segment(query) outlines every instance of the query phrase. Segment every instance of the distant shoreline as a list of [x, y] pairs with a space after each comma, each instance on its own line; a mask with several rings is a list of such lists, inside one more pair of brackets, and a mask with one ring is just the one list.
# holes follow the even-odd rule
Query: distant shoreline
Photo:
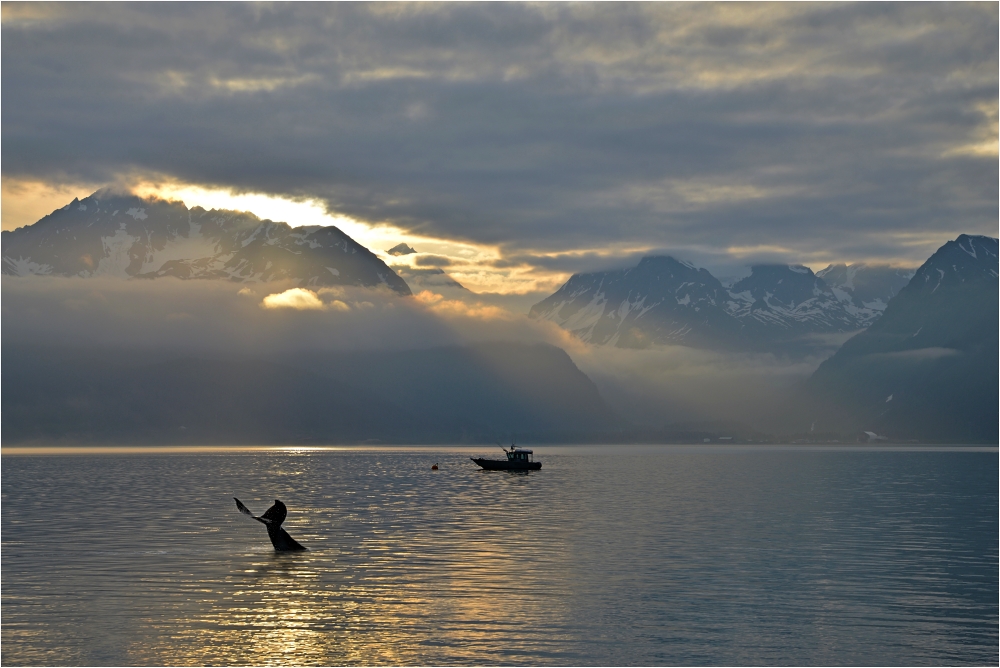
[[[269, 453], [300, 454], [331, 452], [392, 452], [477, 453], [490, 449], [489, 445], [407, 445], [358, 444], [352, 445], [299, 446], [295, 445], [201, 445], [97, 446], [80, 445], [76, 446], [0, 446], [0, 456], [113, 455], [213, 454]], [[973, 452], [1000, 453], [1000, 446], [981, 444], [939, 444], [889, 443], [869, 444], [847, 443], [768, 443], [764, 444], [724, 443], [691, 443], [684, 444], [531, 444], [553, 454], [567, 454], [571, 451], [581, 454], [605, 452], [612, 448], [616, 454], [639, 454], [659, 451], [692, 452], [719, 452], [786, 451], [790, 450], [840, 452]]]

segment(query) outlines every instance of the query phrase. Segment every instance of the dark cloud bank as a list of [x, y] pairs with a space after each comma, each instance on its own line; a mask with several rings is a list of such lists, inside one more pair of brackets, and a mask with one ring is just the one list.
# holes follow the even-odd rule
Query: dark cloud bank
[[[380, 5], [349, 4], [25, 5], [5, 2], [3, 29], [3, 177], [107, 183], [133, 174], [157, 174], [194, 183], [322, 199], [334, 210], [370, 221], [390, 221], [414, 232], [500, 245], [506, 254], [601, 248], [613, 254], [637, 248], [690, 249], [686, 256], [710, 267], [737, 246], [746, 257], [789, 261], [891, 259], [914, 265], [958, 232], [995, 234], [998, 191], [996, 144], [998, 61], [996, 4], [730, 5], [699, 4], [539, 5], [514, 4]], [[582, 257], [572, 270], [593, 268]]]

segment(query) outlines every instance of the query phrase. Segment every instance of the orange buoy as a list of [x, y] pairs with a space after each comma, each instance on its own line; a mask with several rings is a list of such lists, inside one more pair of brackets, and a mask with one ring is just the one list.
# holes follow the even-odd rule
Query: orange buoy
[[438, 470], [438, 465], [435, 463], [436, 464], [432, 465], [431, 470]]

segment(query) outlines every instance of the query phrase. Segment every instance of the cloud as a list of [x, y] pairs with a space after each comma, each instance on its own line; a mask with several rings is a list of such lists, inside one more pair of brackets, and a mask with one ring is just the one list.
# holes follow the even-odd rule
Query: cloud
[[[352, 306], [338, 298], [345, 295], [345, 290], [340, 288], [323, 288], [317, 292], [302, 288], [291, 288], [282, 292], [269, 294], [262, 299], [260, 306], [265, 309], [285, 309], [321, 311], [326, 310], [339, 311], [343, 312], [352, 310]], [[361, 301], [354, 304], [354, 308], [372, 308], [373, 304], [367, 301]], [[242, 295], [254, 295], [255, 293], [245, 288], [240, 290], [237, 294]], [[322, 298], [331, 296], [334, 298], [326, 301]]]
[[[300, 310], [322, 310], [326, 307], [316, 294], [310, 290], [299, 288], [292, 288], [283, 292], [269, 295], [264, 298], [261, 304], [263, 308], [273, 309], [284, 308], [290, 308]], [[342, 304], [343, 302], [336, 302]]]
[[681, 346], [657, 346], [640, 351], [580, 345], [567, 348], [579, 368], [592, 379], [615, 410], [629, 421], [654, 427], [675, 423], [706, 421], [738, 422], [767, 431], [784, 429], [796, 400], [802, 384], [822, 362], [822, 356], [793, 359], [767, 354], [727, 353], [693, 349]]
[[455, 262], [448, 257], [437, 255], [421, 254], [423, 255], [417, 255], [414, 260], [415, 265], [419, 267], [446, 267], [451, 265]]
[[930, 347], [925, 348], [884, 353], [877, 353], [866, 356], [873, 361], [884, 360], [897, 360], [903, 362], [919, 362], [939, 359], [945, 357], [955, 356], [961, 354], [959, 350], [941, 347]]
[[996, 106], [998, 10], [995, 4], [758, 5], [645, 3], [628, 5], [506, 4], [392, 6], [337, 4], [56, 5], [33, 7], [6, 3], [2, 28], [4, 83], [2, 166], [4, 179], [60, 184], [113, 182], [125, 175], [165, 175], [183, 182], [314, 201], [361, 222], [390, 224], [413, 235], [494, 247], [500, 257], [687, 247], [727, 256], [730, 248], [772, 247], [786, 262], [891, 260], [914, 266], [958, 232], [995, 234], [998, 187]]
[[488, 322], [493, 321], [520, 322], [529, 327], [534, 326], [534, 321], [528, 320], [521, 315], [512, 313], [504, 308], [476, 301], [471, 303], [467, 300], [447, 299], [442, 295], [425, 290], [415, 295], [415, 299], [426, 306], [430, 311], [448, 320], [471, 318]]
[[464, 303], [425, 290], [416, 298], [402, 298], [380, 290], [346, 287], [324, 288], [316, 291], [278, 282], [239, 287], [227, 282], [162, 279], [150, 281], [126, 281], [100, 278], [4, 277], [2, 288], [3, 340], [5, 344], [139, 349], [220, 354], [267, 354], [272, 351], [399, 350], [502, 340], [562, 344], [571, 336], [550, 323], [540, 323], [483, 302]]

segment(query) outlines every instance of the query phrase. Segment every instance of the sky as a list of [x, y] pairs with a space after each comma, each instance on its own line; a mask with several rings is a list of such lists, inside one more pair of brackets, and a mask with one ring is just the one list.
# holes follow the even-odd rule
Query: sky
[[4, 3], [2, 7], [2, 227], [11, 230], [108, 184], [203, 206], [246, 210], [292, 224], [333, 224], [379, 253], [403, 241], [421, 252], [392, 262], [443, 269], [475, 292], [535, 296], [553, 292], [571, 273], [631, 265], [645, 254], [668, 253], [726, 277], [756, 262], [801, 263], [818, 270], [835, 261], [917, 265], [959, 233], [998, 235], [998, 7], [996, 3], [747, 4], [493, 4], [195, 4]]

